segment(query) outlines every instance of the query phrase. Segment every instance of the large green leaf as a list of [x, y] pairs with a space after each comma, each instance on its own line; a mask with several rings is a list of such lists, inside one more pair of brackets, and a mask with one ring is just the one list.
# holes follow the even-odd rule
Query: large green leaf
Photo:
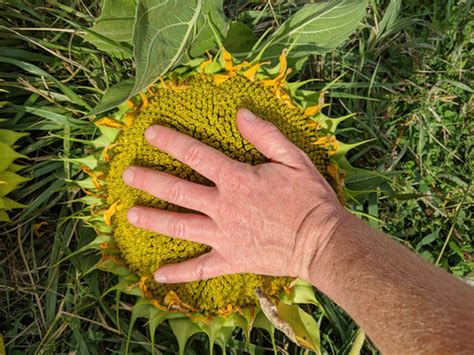
[[193, 36], [193, 42], [189, 50], [189, 55], [194, 58], [215, 47], [216, 45], [216, 40], [214, 30], [222, 39], [225, 35], [227, 24], [227, 20], [224, 14], [223, 7], [223, 0], [206, 0], [203, 4], [203, 9], [198, 19], [195, 29], [195, 33]]
[[253, 33], [252, 29], [244, 24], [237, 21], [234, 21], [230, 23], [228, 32], [226, 37], [223, 42], [223, 45], [226, 50], [233, 54], [244, 53], [250, 51], [258, 40], [257, 36]]
[[136, 0], [104, 0], [103, 7], [101, 13], [93, 27], [86, 33], [84, 39], [97, 47], [98, 49], [118, 58], [123, 59], [131, 57], [132, 53], [131, 46], [121, 45], [121, 42], [131, 44], [133, 28], [135, 17], [136, 6], [137, 4]]
[[128, 99], [132, 95], [134, 84], [134, 79], [129, 79], [121, 82], [109, 88], [106, 92], [102, 98], [101, 102], [90, 112], [90, 115], [95, 115], [109, 110], [116, 107]]
[[320, 353], [320, 349], [319, 326], [313, 317], [296, 305], [291, 305], [281, 302], [277, 306], [278, 318], [282, 321], [287, 323], [291, 328], [291, 333], [286, 335], [294, 338], [298, 344], [303, 347], [311, 350]]
[[178, 64], [186, 53], [187, 48], [193, 38], [196, 25], [203, 6], [203, 0], [138, 0], [137, 13], [133, 34], [134, 55], [136, 62], [136, 80], [132, 93], [138, 93], [156, 81], [159, 77]]
[[262, 44], [262, 48], [267, 47], [263, 54], [263, 59], [269, 59], [275, 62], [284, 48], [289, 48], [290, 50], [288, 54], [289, 62], [293, 62], [304, 61], [310, 53], [321, 54], [340, 46], [358, 26], [360, 21], [366, 12], [368, 0], [332, 0], [327, 2], [320, 2], [306, 5], [285, 21], [269, 38], [266, 42]]

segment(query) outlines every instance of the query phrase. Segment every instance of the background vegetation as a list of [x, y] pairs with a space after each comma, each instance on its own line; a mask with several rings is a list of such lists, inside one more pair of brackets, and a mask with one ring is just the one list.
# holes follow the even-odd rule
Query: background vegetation
[[[19, 141], [19, 151], [30, 158], [22, 174], [32, 179], [12, 197], [29, 206], [12, 214], [12, 222], [0, 225], [0, 328], [8, 354], [77, 352], [81, 354], [121, 353], [128, 333], [129, 310], [134, 301], [102, 293], [112, 285], [113, 276], [91, 269], [98, 257], [93, 254], [69, 255], [93, 238], [93, 233], [81, 224], [81, 192], [70, 183], [76, 172], [71, 166], [72, 160], [82, 156], [95, 132], [83, 123], [84, 117], [97, 103], [107, 87], [133, 75], [133, 62], [116, 60], [102, 53], [83, 40], [84, 30], [92, 25], [100, 10], [100, 1], [32, 1], [2, 0], [0, 4], [0, 126], [30, 133]], [[472, 89], [473, 27], [470, 0], [403, 1], [371, 0], [368, 14], [359, 29], [344, 46], [323, 56], [312, 56], [301, 72], [301, 77], [321, 79], [307, 87], [320, 88], [342, 75], [326, 97], [331, 104], [328, 115], [358, 114], [341, 128], [340, 134], [347, 142], [374, 139], [351, 155], [353, 164], [380, 172], [387, 179], [378, 193], [372, 193], [359, 212], [374, 226], [382, 229], [427, 259], [459, 277], [466, 277], [473, 268], [472, 223], [472, 158], [473, 108]], [[305, 1], [262, 1], [226, 0], [225, 15], [250, 25], [257, 36], [274, 27], [303, 5]], [[347, 353], [355, 338], [357, 326], [342, 310], [320, 295], [320, 299], [328, 308], [329, 317], [321, 317], [317, 310], [309, 308], [320, 322], [323, 352]], [[271, 349], [265, 332], [253, 331], [251, 346], [247, 347], [240, 333], [235, 333], [227, 349], [228, 353], [263, 353]], [[176, 353], [177, 345], [168, 326], [163, 324], [156, 335], [156, 352]], [[150, 352], [149, 334], [139, 323], [132, 335], [132, 351], [138, 353]], [[207, 343], [203, 336], [196, 336], [189, 344], [189, 354], [207, 353]], [[279, 333], [277, 339], [280, 353], [304, 353]], [[376, 352], [367, 340], [363, 351]]]

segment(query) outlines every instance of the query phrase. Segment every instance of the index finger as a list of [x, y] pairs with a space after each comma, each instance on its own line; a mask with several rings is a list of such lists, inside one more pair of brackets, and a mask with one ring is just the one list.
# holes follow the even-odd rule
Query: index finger
[[212, 181], [217, 182], [219, 170], [230, 166], [234, 161], [222, 153], [191, 137], [164, 126], [156, 125], [152, 125], [145, 131], [145, 137], [150, 144], [166, 152], [198, 172]]

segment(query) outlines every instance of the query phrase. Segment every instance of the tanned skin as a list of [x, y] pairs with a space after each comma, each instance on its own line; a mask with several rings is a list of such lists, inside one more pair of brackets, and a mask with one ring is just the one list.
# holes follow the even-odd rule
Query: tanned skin
[[144, 133], [149, 143], [173, 156], [212, 181], [214, 186], [198, 185], [161, 172], [139, 167], [130, 167], [124, 172], [123, 179], [129, 185], [175, 204], [196, 211], [196, 213], [179, 213], [137, 206], [130, 209], [127, 216], [130, 223], [138, 227], [179, 238], [210, 245], [213, 249], [208, 253], [181, 263], [161, 266], [155, 274], [155, 279], [162, 283], [176, 283], [207, 279], [221, 275], [247, 272], [267, 275], [299, 277], [310, 282], [348, 312], [382, 352], [400, 354], [424, 353], [431, 354], [474, 354], [474, 289], [424, 260], [390, 238], [349, 213], [340, 205], [334, 192], [304, 153], [289, 141], [270, 123], [258, 118], [245, 108], [237, 113], [237, 124], [242, 136], [255, 146], [271, 162], [254, 166], [238, 162], [188, 136], [162, 126], [152, 126]]

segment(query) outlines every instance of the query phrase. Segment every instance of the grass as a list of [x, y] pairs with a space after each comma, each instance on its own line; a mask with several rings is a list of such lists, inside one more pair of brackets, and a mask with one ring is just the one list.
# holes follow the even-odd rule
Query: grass
[[[18, 143], [20, 152], [30, 157], [29, 166], [22, 174], [33, 179], [14, 195], [29, 207], [12, 215], [13, 223], [0, 225], [0, 328], [8, 354], [77, 352], [81, 354], [123, 353], [129, 326], [129, 311], [134, 299], [117, 298], [114, 293], [104, 294], [113, 284], [113, 277], [93, 269], [97, 255], [87, 253], [63, 259], [93, 238], [93, 233], [79, 221], [81, 203], [75, 202], [82, 194], [70, 181], [79, 174], [69, 160], [82, 156], [87, 147], [80, 140], [93, 138], [94, 132], [82, 124], [86, 113], [96, 104], [107, 87], [133, 74], [133, 62], [113, 60], [81, 40], [81, 31], [92, 23], [100, 8], [98, 1], [0, 1], [0, 101], [3, 105], [0, 126], [30, 133]], [[380, 172], [386, 182], [366, 200], [360, 212], [373, 217], [368, 220], [429, 260], [459, 277], [465, 277], [473, 270], [472, 225], [472, 123], [469, 119], [473, 114], [472, 84], [473, 23], [469, 21], [471, 1], [405, 1], [399, 10], [395, 1], [372, 0], [370, 9], [359, 31], [341, 48], [325, 55], [312, 57], [301, 73], [302, 78], [321, 78], [311, 88], [320, 88], [342, 75], [326, 97], [332, 104], [329, 113], [335, 115], [357, 112], [357, 116], [341, 128], [340, 135], [347, 141], [374, 139], [350, 155], [354, 164]], [[227, 15], [253, 26], [257, 35], [277, 25], [301, 6], [304, 2], [225, 1]], [[347, 353], [354, 339], [358, 327], [347, 315], [323, 296], [318, 295], [329, 315], [325, 318], [311, 308], [321, 325], [322, 347], [326, 353]], [[247, 349], [240, 333], [234, 334], [226, 350], [232, 354], [248, 351], [258, 355], [270, 350], [267, 334], [255, 331], [252, 336], [252, 345]], [[168, 326], [162, 325], [156, 335], [156, 351], [165, 354], [176, 353], [177, 344]], [[145, 353], [151, 350], [150, 336], [140, 323], [132, 333], [132, 353]], [[207, 341], [201, 336], [196, 336], [189, 345], [188, 354], [207, 354]], [[277, 338], [280, 353], [304, 353], [278, 333]], [[377, 352], [368, 340], [363, 352]]]

